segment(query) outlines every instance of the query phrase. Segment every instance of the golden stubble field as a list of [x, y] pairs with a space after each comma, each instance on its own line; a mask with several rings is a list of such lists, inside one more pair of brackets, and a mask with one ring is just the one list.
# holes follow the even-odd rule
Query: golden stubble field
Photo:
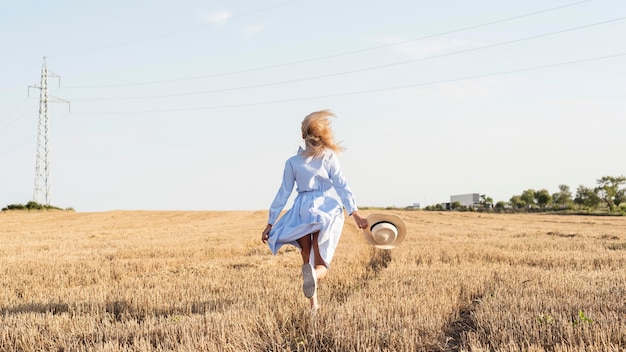
[[266, 223], [267, 211], [249, 212], [116, 211], [96, 213], [53, 212], [0, 212], [0, 351], [622, 351], [626, 350], [626, 217], [610, 217], [494, 214], [408, 211], [391, 211], [407, 221], [408, 239], [399, 247], [390, 251], [373, 250], [349, 217], [330, 272], [318, 289], [322, 309], [313, 316], [301, 291], [300, 256], [296, 250], [284, 248], [276, 257], [260, 241], [260, 233]]

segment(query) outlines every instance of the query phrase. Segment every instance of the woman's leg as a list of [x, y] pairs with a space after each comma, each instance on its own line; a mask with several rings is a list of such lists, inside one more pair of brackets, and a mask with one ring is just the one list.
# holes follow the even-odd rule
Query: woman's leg
[[[297, 240], [301, 248], [301, 255], [303, 260], [303, 264], [306, 264], [310, 262], [310, 258], [311, 250], [313, 243], [317, 243], [317, 235], [319, 235], [319, 232], [317, 232], [312, 235], [308, 235], [304, 236]], [[316, 273], [316, 277], [319, 279], [318, 273], [320, 273], [320, 270], [318, 270], [318, 260], [322, 260], [318, 253], [318, 250], [315, 250], [315, 263], [312, 263]], [[310, 305], [312, 309], [317, 310], [318, 306], [317, 297], [317, 292], [310, 298]], [[325, 271], [322, 273], [322, 277], [325, 275]], [[314, 241], [312, 237], [316, 239]], [[323, 269], [325, 270], [325, 265]], [[322, 263], [323, 266], [323, 260]]]
[[314, 255], [314, 266], [316, 273], [317, 278], [320, 279], [324, 278], [327, 272], [327, 268], [325, 263], [321, 256], [319, 249], [318, 236], [319, 238], [319, 231], [312, 234], [312, 244]]
[[309, 263], [309, 261], [312, 243], [311, 239], [311, 235], [310, 234], [302, 237], [297, 240], [301, 248], [301, 253], [303, 261], [303, 264]]
[[[319, 231], [312, 234], [312, 244], [314, 256], [314, 261], [313, 265], [315, 269], [317, 280], [321, 279], [325, 277], [327, 272], [327, 267], [320, 254], [318, 240], [319, 235]], [[315, 312], [319, 307], [317, 297], [317, 291], [314, 296], [310, 300], [311, 307]]]

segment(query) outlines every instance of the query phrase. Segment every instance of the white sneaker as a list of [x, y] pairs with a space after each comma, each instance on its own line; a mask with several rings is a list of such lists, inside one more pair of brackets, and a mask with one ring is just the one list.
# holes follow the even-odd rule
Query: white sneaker
[[315, 270], [312, 265], [307, 263], [302, 266], [303, 284], [302, 288], [303, 288], [304, 295], [308, 298], [314, 297], [316, 290], [316, 275]]

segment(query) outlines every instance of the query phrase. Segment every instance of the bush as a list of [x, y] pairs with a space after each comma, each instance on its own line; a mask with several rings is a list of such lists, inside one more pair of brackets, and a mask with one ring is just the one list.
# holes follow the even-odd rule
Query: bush
[[618, 212], [622, 215], [626, 215], [626, 204], [621, 204], [618, 210]]
[[49, 205], [45, 205], [38, 203], [34, 201], [29, 201], [26, 205], [20, 204], [11, 204], [6, 207], [1, 209], [1, 211], [16, 210], [29, 210], [27, 211], [34, 210], [62, 210], [61, 208]]
[[11, 210], [22, 210], [26, 209], [24, 205], [20, 204], [12, 204], [2, 209], [2, 211]]

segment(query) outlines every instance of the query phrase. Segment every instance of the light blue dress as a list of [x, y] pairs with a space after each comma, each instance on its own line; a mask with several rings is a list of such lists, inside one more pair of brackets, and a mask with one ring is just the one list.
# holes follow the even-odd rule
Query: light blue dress
[[[358, 210], [352, 193], [341, 170], [337, 157], [333, 152], [328, 150], [318, 157], [308, 157], [303, 155], [304, 151], [301, 147], [297, 154], [289, 158], [285, 164], [282, 183], [270, 207], [268, 223], [273, 225], [269, 235], [268, 243], [272, 253], [276, 254], [283, 245], [288, 244], [301, 248], [296, 240], [306, 235], [319, 231], [318, 241], [321, 257], [328, 268], [333, 257], [340, 238], [344, 222], [344, 206], [349, 215]], [[282, 217], [278, 218], [293, 190], [295, 184], [297, 195], [291, 208]], [[314, 254], [312, 249], [310, 263], [314, 263]]]

